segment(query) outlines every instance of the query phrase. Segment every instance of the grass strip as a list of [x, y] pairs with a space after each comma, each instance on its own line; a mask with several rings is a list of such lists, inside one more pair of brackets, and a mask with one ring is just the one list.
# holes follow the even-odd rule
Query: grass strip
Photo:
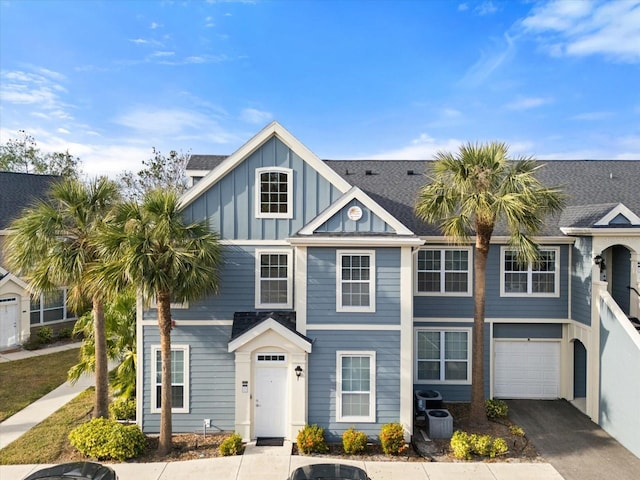
[[0, 451], [0, 465], [23, 464], [57, 463], [63, 458], [65, 453], [75, 450], [70, 444], [68, 438], [69, 433], [72, 429], [89, 420], [92, 412], [95, 395], [95, 389], [91, 387], [79, 395], [42, 422], [34, 427]]
[[70, 350], [13, 361], [0, 363], [0, 421], [3, 421], [59, 386], [67, 380], [67, 371], [79, 361], [79, 348]]

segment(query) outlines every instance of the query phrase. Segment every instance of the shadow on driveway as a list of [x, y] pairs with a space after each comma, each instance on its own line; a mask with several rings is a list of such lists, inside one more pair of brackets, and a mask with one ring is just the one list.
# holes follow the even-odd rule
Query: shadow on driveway
[[640, 460], [585, 415], [565, 400], [508, 400], [509, 416], [513, 422], [521, 426], [539, 453], [567, 480], [636, 480], [640, 478]]

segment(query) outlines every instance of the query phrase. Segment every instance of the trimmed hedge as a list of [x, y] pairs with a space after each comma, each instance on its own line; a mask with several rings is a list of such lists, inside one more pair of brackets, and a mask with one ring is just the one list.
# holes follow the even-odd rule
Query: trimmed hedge
[[136, 457], [145, 451], [146, 443], [145, 436], [137, 425], [124, 425], [112, 419], [100, 418], [95, 418], [71, 431], [68, 437], [72, 445], [81, 453], [89, 457], [99, 460], [107, 460], [111, 459], [121, 461]]

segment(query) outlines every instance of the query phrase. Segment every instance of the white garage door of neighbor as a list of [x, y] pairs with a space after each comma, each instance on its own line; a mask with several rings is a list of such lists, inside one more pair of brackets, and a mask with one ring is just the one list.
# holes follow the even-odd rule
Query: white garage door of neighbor
[[552, 399], [558, 398], [560, 390], [560, 342], [554, 341], [498, 341], [494, 342], [494, 396], [501, 398]]

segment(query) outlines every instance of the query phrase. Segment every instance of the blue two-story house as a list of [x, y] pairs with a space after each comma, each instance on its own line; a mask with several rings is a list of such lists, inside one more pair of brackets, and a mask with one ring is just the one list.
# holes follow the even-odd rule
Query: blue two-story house
[[[333, 161], [320, 159], [275, 121], [229, 156], [193, 155], [187, 169], [194, 183], [180, 201], [188, 221], [206, 220], [225, 245], [220, 293], [191, 303], [173, 305], [172, 357], [174, 432], [201, 430], [205, 421], [214, 429], [239, 432], [245, 441], [259, 437], [283, 437], [295, 441], [297, 431], [307, 423], [321, 424], [331, 441], [352, 425], [376, 438], [383, 423], [402, 422], [409, 437], [413, 432], [413, 394], [416, 389], [438, 389], [446, 401], [469, 401], [471, 380], [471, 331], [473, 323], [473, 245], [451, 245], [436, 227], [419, 221], [412, 212], [418, 188], [425, 183], [432, 161]], [[640, 396], [640, 338], [632, 319], [639, 316], [640, 286], [640, 161], [560, 161], [546, 163], [539, 176], [547, 184], [563, 184], [569, 200], [563, 214], [549, 219], [540, 237], [541, 259], [534, 265], [520, 267], [506, 244], [506, 232], [498, 226], [494, 234], [487, 274], [485, 356], [486, 392], [489, 397], [546, 399], [567, 398], [639, 456], [640, 421], [635, 403]], [[160, 344], [155, 310], [138, 307], [138, 420], [145, 432], [159, 432]]]

